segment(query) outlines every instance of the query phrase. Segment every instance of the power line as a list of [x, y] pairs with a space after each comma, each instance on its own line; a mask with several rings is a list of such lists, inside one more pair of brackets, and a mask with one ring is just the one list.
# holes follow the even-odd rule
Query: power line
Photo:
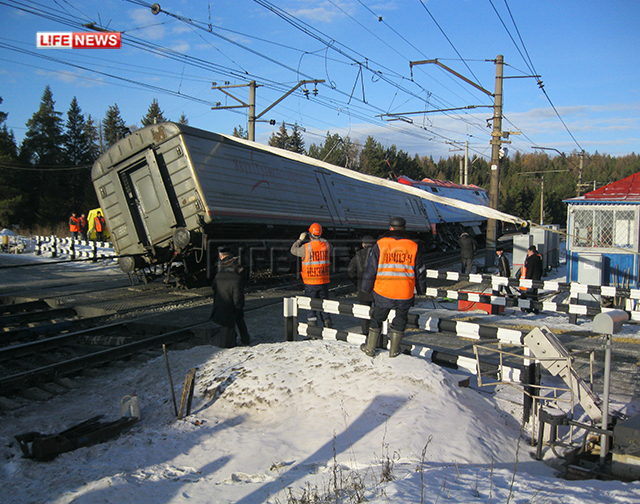
[[[373, 111], [380, 112], [385, 110], [371, 103], [355, 98], [359, 105], [322, 96], [312, 100], [317, 104], [339, 113], [348, 113], [349, 117], [380, 126], [395, 132], [429, 141], [438, 138], [450, 141], [449, 135], [440, 133], [447, 130], [431, 126], [422, 126], [414, 124], [409, 128], [403, 128], [375, 121], [368, 115]], [[282, 90], [283, 84], [257, 76], [253, 76], [246, 71], [229, 68], [183, 54], [127, 34], [130, 30], [123, 37], [123, 41], [139, 49], [208, 71], [213, 71], [231, 79], [247, 80], [251, 78], [264, 82], [265, 87], [275, 90]], [[111, 72], [94, 71], [96, 64], [75, 65], [78, 68], [120, 81], [119, 85], [134, 86], [188, 99], [202, 103], [211, 104], [212, 102], [161, 87], [145, 83], [135, 79], [122, 77]], [[346, 46], [339, 44], [347, 50], [338, 53], [349, 60], [351, 65], [356, 65], [363, 71], [370, 71], [374, 76], [382, 78], [401, 93], [406, 93], [410, 96], [424, 100], [423, 96], [419, 97], [405, 86], [400, 85], [386, 75], [388, 69], [379, 65], [382, 70], [366, 67], [362, 65], [373, 61], [351, 50]], [[44, 10], [45, 6], [36, 2], [18, 2], [22, 10], [26, 10], [31, 14], [40, 15], [69, 26], [80, 27], [84, 24], [82, 17], [75, 16], [70, 19], [59, 12], [48, 8]], [[451, 114], [452, 119], [461, 120], [470, 126], [481, 129], [481, 125], [469, 121], [470, 117]], [[194, 21], [193, 28], [212, 33], [206, 24]], [[350, 93], [337, 89], [333, 90], [345, 98], [351, 98]], [[429, 93], [427, 99], [446, 103], [446, 101]], [[407, 78], [390, 70], [389, 75], [402, 79]], [[150, 8], [149, 2], [129, 2]], [[321, 40], [326, 44], [327, 36], [318, 31]], [[290, 65], [285, 65], [288, 70], [295, 71], [298, 76], [301, 69], [292, 69]], [[253, 53], [260, 57], [266, 56], [258, 50]], [[330, 43], [326, 47], [326, 51], [334, 50]], [[223, 36], [224, 42], [233, 43], [229, 38]], [[244, 50], [251, 50], [241, 44], [237, 46]], [[333, 62], [348, 64], [341, 61], [329, 58]], [[359, 56], [353, 58], [348, 51]], [[32, 56], [40, 57], [40, 54], [31, 53]], [[304, 51], [297, 50], [305, 54], [312, 54]], [[118, 64], [112, 62], [113, 68]], [[430, 136], [425, 136], [426, 131]], [[277, 64], [282, 63], [276, 60]]]
[[[509, 6], [506, 0], [504, 0], [505, 5], [518, 35], [521, 44], [526, 54], [526, 58], [523, 54], [518, 45], [511, 35], [510, 31], [509, 31], [497, 10], [492, 0], [489, 1], [495, 12], [508, 34], [525, 63], [531, 72], [533, 76], [537, 76], [537, 73], [527, 50]], [[547, 93], [541, 78], [537, 78], [537, 82], [538, 86], [553, 109], [558, 118], [567, 132], [581, 151], [583, 150], [572, 132], [571, 132]]]
[[479, 79], [475, 75], [450, 39], [446, 34], [439, 24], [435, 18], [424, 3], [423, 0], [419, 0], [424, 9], [425, 9], [445, 38], [449, 43], [464, 64], [475, 79], [477, 84], [480, 84]]

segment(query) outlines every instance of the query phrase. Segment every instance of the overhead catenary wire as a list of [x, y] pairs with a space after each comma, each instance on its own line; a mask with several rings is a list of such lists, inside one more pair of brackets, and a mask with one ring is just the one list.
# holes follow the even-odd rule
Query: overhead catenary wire
[[[146, 47], [143, 42], [142, 48], [145, 50], [150, 50], [156, 53], [165, 57], [170, 57], [176, 60], [176, 54], [165, 48], [161, 48], [161, 47], [146, 43]], [[410, 136], [415, 136], [420, 137], [420, 134], [411, 134], [406, 132], [409, 131], [405, 128], [400, 128], [385, 126], [389, 129], [406, 134], [410, 134]], [[250, 76], [243, 75], [239, 75], [235, 74], [237, 75], [232, 75], [233, 78], [247, 78]], [[150, 4], [143, 2], [130, 2], [135, 3], [139, 5], [149, 6]], [[436, 137], [444, 137], [444, 140], [446, 141], [453, 140], [443, 136], [436, 133]], [[50, 18], [54, 17], [56, 21], [60, 21], [60, 17], [56, 18], [51, 14], [45, 15]], [[201, 62], [195, 62], [192, 58], [189, 61], [190, 64], [196, 64], [196, 66], [200, 66], [197, 64]], [[132, 37], [127, 35], [126, 39], [132, 39], [135, 46], [136, 40]], [[339, 110], [339, 108], [334, 105], [333, 109]], [[74, 23], [67, 20], [67, 22], [73, 25]], [[129, 81], [133, 81], [133, 79], [129, 79]], [[25, 5], [23, 1], [23, 7]], [[368, 122], [374, 122], [369, 120]], [[426, 140], [430, 140], [428, 137]], [[171, 92], [168, 94], [172, 94]]]
[[[455, 141], [450, 132], [454, 135], [464, 134], [459, 131], [451, 131], [431, 125], [423, 126], [416, 124], [399, 126], [383, 124], [370, 118], [371, 111], [385, 111], [383, 106], [358, 100], [357, 109], [355, 103], [347, 103], [352, 93], [341, 89], [334, 89], [343, 98], [343, 102], [339, 98], [322, 96], [314, 98], [316, 104], [343, 114], [347, 109], [350, 116], [404, 135], [429, 141]], [[369, 71], [373, 75], [382, 79], [400, 92], [405, 93], [410, 92], [408, 96], [419, 97], [417, 93], [400, 82], [408, 78], [379, 64], [373, 60], [350, 49], [343, 44], [331, 40], [327, 35], [309, 25], [301, 24], [307, 34], [318, 34], [315, 38], [325, 44], [325, 50], [335, 52], [336, 46], [343, 52], [336, 52], [343, 58], [347, 58], [347, 61], [331, 58], [335, 63], [357, 65], [360, 71]], [[59, 6], [59, 10], [45, 3], [26, 0], [12, 2], [0, 1], [1, 4], [19, 8], [32, 14], [42, 15], [49, 19], [75, 27], [83, 26], [91, 18], [78, 10], [79, 15]], [[123, 34], [127, 42], [140, 49], [150, 51], [155, 54], [207, 70], [212, 63], [192, 58], [132, 36], [130, 32], [140, 27], [131, 29]], [[274, 90], [283, 90], [283, 84], [265, 79], [261, 76], [244, 73], [242, 69], [218, 66], [214, 71], [231, 79], [247, 79], [254, 78], [265, 81], [265, 87]], [[487, 131], [481, 126], [482, 119], [476, 121], [475, 116], [462, 114], [452, 114], [451, 118], [463, 121], [480, 132]], [[202, 30], [200, 37], [204, 39], [204, 31], [208, 32], [215, 36], [221, 35], [210, 32], [226, 30], [224, 28], [216, 27], [201, 21], [185, 18], [193, 22], [192, 28]], [[183, 97], [188, 96], [174, 90], [161, 90], [136, 79], [129, 79], [129, 85], [139, 86], [153, 91]], [[133, 4], [145, 7], [151, 7], [151, 2], [125, 0]], [[255, 0], [257, 4], [268, 8], [273, 6], [272, 2]], [[285, 64], [286, 68], [299, 74], [300, 69]], [[430, 99], [448, 103], [441, 98], [430, 94]], [[279, 44], [287, 49], [303, 51], [285, 44]], [[255, 36], [266, 43], [277, 44], [279, 43]], [[222, 35], [221, 40], [231, 43], [230, 37]], [[303, 23], [294, 16], [289, 23]], [[255, 55], [262, 58], [266, 55], [256, 50]], [[363, 2], [359, 1], [360, 5], [372, 12]], [[240, 44], [241, 50], [250, 50]], [[85, 71], [94, 71], [89, 66]], [[387, 22], [382, 23], [392, 29]], [[235, 32], [247, 36], [253, 35]], [[420, 87], [423, 93], [428, 91]], [[202, 100], [210, 103], [214, 100]], [[235, 31], [227, 30], [228, 34]], [[425, 96], [419, 96], [422, 101]], [[276, 64], [283, 62], [276, 60]], [[64, 4], [70, 5], [69, 1]], [[111, 77], [116, 79], [120, 76]]]
[[[159, 55], [176, 59], [183, 58], [190, 64], [194, 64], [201, 67], [208, 64], [202, 60], [195, 58], [187, 57], [169, 49], [146, 42], [130, 36], [125, 36], [125, 40], [132, 43], [145, 50], [149, 50]], [[385, 125], [386, 128], [395, 131], [412, 136], [425, 138], [418, 132], [413, 133], [406, 129]], [[159, 86], [153, 86], [146, 84], [139, 84], [143, 87], [160, 92], [165, 92], [169, 94], [177, 95], [175, 91], [161, 89]], [[135, 79], [131, 79], [123, 78], [119, 76], [111, 75], [114, 79], [121, 79], [132, 83], [136, 83]], [[249, 78], [252, 76], [233, 74], [232, 72], [231, 78]], [[68, 24], [75, 27], [83, 25], [78, 22], [66, 20]], [[374, 123], [379, 125], [379, 123], [373, 121], [368, 117], [359, 116], [365, 121]], [[339, 111], [341, 106], [333, 106], [328, 102], [329, 107]], [[182, 92], [179, 96], [186, 97]], [[206, 103], [208, 100], [200, 100]], [[136, 2], [141, 5], [145, 3]], [[445, 137], [447, 141], [450, 138]], [[320, 98], [319, 102], [323, 102]], [[226, 70], [222, 69], [223, 73]], [[60, 20], [56, 18], [57, 22]], [[37, 56], [37, 54], [32, 54]]]

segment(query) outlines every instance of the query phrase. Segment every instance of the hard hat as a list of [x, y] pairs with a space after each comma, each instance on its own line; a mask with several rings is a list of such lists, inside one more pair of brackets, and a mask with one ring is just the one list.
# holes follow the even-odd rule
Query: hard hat
[[398, 228], [404, 228], [406, 225], [406, 221], [404, 218], [400, 217], [394, 217], [390, 220], [389, 224], [391, 227]]
[[310, 227], [309, 229], [309, 233], [315, 236], [321, 236], [322, 234], [322, 229], [321, 225], [317, 223], [313, 223]]

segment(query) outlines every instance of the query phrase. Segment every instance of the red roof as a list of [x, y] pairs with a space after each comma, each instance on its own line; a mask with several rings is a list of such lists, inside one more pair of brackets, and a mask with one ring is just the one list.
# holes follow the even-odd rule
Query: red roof
[[402, 175], [398, 177], [397, 182], [407, 185], [420, 187], [421, 186], [428, 186], [445, 187], [459, 189], [464, 189], [480, 191], [487, 191], [480, 187], [471, 184], [467, 185], [461, 185], [453, 182], [427, 178], [422, 179], [422, 181], [416, 181], [406, 176]]
[[640, 173], [636, 173], [616, 182], [607, 185], [594, 191], [584, 194], [584, 199], [597, 200], [637, 201], [640, 201]]

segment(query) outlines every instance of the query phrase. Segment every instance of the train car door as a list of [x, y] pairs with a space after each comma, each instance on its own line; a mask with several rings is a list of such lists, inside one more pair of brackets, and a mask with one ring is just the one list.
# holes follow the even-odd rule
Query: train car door
[[176, 220], [153, 150], [149, 149], [146, 153], [145, 158], [146, 163], [137, 164], [128, 174], [132, 186], [135, 192], [136, 204], [150, 244], [155, 245], [172, 236], [173, 229], [176, 225]]

